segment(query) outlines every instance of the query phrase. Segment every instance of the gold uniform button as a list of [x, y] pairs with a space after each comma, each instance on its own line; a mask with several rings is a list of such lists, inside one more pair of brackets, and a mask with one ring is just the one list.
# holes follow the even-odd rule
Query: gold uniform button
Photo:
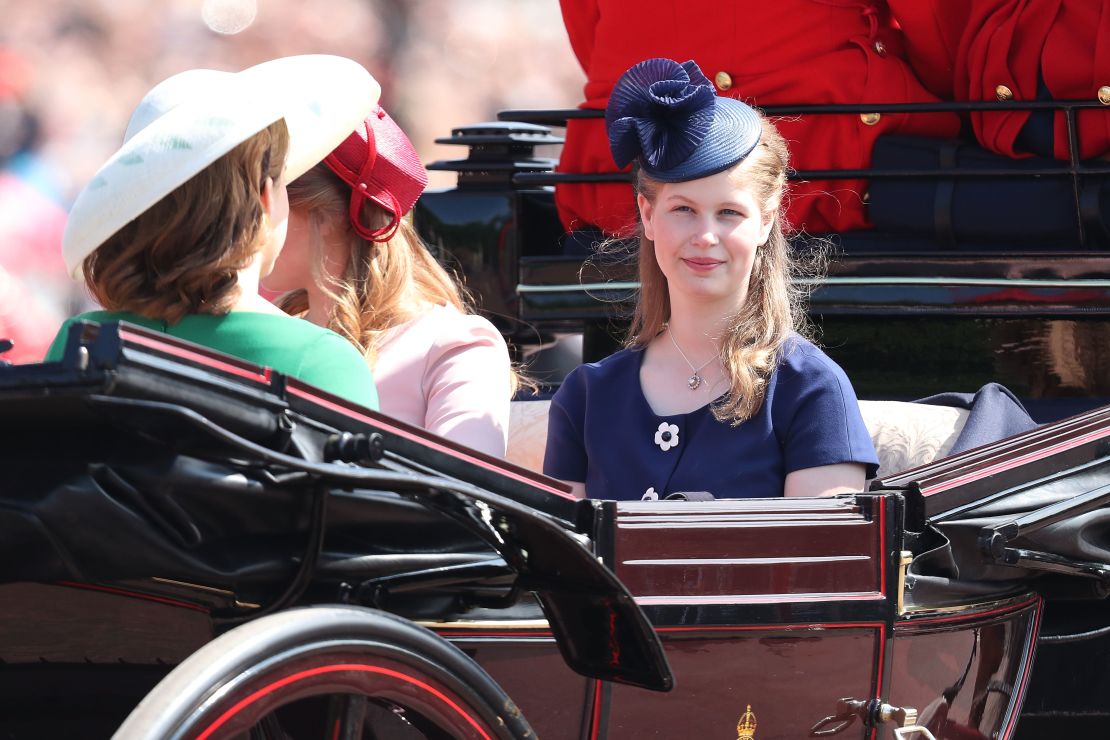
[[874, 44], [874, 49], [877, 54], [881, 57], [886, 57], [887, 49], [883, 41], [877, 40]]
[[1005, 101], [1012, 100], [1014, 96], [1013, 92], [1007, 85], [998, 85], [995, 89], [995, 94], [998, 101]]
[[860, 113], [860, 119], [866, 126], [875, 126], [881, 119], [881, 114], [876, 112]]
[[1104, 85], [1097, 90], [1097, 99], [1104, 105], [1110, 105], [1110, 85]]
[[733, 81], [731, 75], [724, 71], [718, 71], [714, 77], [714, 81], [717, 88], [723, 91], [728, 90], [732, 87]]

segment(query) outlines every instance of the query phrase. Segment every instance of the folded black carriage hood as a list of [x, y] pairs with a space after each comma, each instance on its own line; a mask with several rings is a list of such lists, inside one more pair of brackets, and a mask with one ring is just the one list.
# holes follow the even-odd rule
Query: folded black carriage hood
[[321, 547], [327, 506], [344, 513], [327, 524], [364, 533], [381, 524], [356, 512], [383, 505], [417, 516], [427, 538], [411, 546], [419, 558], [450, 547], [437, 538], [440, 527], [457, 541], [460, 526], [497, 553], [490, 560], [515, 573], [516, 588], [536, 593], [567, 664], [585, 675], [660, 690], [670, 689], [674, 681], [655, 631], [626, 589], [591, 551], [594, 503], [574, 500], [557, 482], [451, 443], [258, 366], [126, 324], [74, 324], [61, 362], [0, 367], [0, 461], [0, 541], [5, 542], [0, 581], [103, 581], [163, 577], [237, 590], [265, 592], [265, 585], [301, 577]]
[[1103, 599], [1110, 591], [1110, 441], [1110, 407], [1103, 407], [872, 482], [872, 490], [899, 490], [906, 498], [907, 530], [918, 533], [919, 549], [907, 579], [908, 598], [934, 604], [1033, 582], [1042, 594]]

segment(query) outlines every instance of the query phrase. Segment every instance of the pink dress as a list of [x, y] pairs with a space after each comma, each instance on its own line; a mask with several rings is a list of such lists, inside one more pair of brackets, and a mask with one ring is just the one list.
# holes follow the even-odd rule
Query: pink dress
[[511, 394], [510, 360], [505, 342], [498, 330], [484, 317], [463, 314], [454, 308], [438, 305], [422, 316], [393, 328], [384, 334], [380, 344], [377, 363], [373, 370], [382, 412], [456, 442], [498, 457], [505, 457]]

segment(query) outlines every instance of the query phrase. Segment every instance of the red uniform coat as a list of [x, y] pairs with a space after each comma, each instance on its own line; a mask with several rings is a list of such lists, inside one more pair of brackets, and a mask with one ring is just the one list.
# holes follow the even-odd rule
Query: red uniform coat
[[[995, 100], [1012, 95], [1013, 100], [1036, 100], [1039, 74], [1052, 99], [1102, 99], [1110, 107], [1110, 0], [970, 0], [970, 16], [960, 41], [955, 73], [955, 97], [966, 100]], [[977, 138], [985, 148], [1011, 156], [1025, 156], [1014, 143], [1030, 115], [1029, 110], [971, 114], [971, 119]], [[1110, 152], [1110, 108], [1081, 111], [1077, 117], [1081, 159], [1102, 156]], [[1068, 159], [1067, 136], [1063, 113], [1057, 113], [1054, 122], [1053, 156]], [[947, 2], [934, 0], [936, 12], [945, 12]]]
[[906, 55], [918, 78], [928, 90], [943, 100], [952, 100], [957, 56], [961, 37], [967, 26], [971, 0], [888, 0], [891, 11], [904, 35]]
[[[626, 69], [648, 57], [667, 57], [682, 62], [693, 58], [721, 93], [756, 105], [934, 101], [903, 59], [901, 34], [892, 26], [884, 1], [840, 0], [561, 0], [563, 16], [573, 48], [587, 76], [583, 108], [604, 109], [613, 84]], [[959, 124], [954, 114], [872, 115], [842, 114], [780, 119], [777, 126], [790, 144], [795, 169], [853, 169], [868, 166], [874, 138], [885, 133], [908, 133], [955, 136]], [[788, 214], [791, 225], [812, 232], [851, 230], [868, 226], [863, 203], [864, 181], [794, 182]], [[631, 193], [627, 184], [558, 186], [555, 197], [566, 228], [595, 225], [610, 233], [626, 233], [635, 221]], [[603, 119], [588, 119], [570, 122], [558, 170], [569, 172], [611, 172], [616, 169], [609, 150]]]

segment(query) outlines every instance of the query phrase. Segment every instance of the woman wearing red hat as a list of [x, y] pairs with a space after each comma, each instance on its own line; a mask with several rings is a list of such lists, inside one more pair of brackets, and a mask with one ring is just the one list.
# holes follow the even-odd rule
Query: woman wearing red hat
[[342, 334], [359, 349], [373, 370], [382, 412], [475, 449], [500, 457], [506, 453], [509, 405], [517, 381], [503, 337], [489, 321], [471, 312], [463, 291], [431, 255], [405, 217], [427, 185], [427, 175], [409, 139], [384, 110], [380, 108], [321, 163], [289, 185], [290, 214], [287, 244], [265, 286], [271, 290], [290, 291], [278, 302], [284, 309]]

